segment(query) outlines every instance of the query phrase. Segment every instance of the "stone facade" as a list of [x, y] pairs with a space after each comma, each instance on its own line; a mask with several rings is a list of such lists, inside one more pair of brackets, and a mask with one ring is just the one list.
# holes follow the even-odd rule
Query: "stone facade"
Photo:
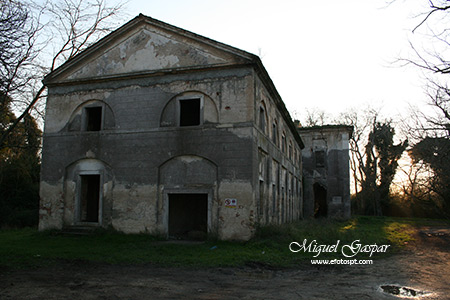
[[318, 217], [349, 218], [351, 213], [350, 206], [350, 186], [349, 163], [349, 141], [354, 127], [341, 125], [324, 125], [326, 126], [303, 127], [297, 128], [300, 134], [304, 143], [305, 147], [302, 152], [304, 181], [304, 217]]
[[283, 223], [302, 218], [302, 168], [301, 151], [303, 143], [276, 89], [258, 57], [238, 49], [217, 42], [145, 16], [139, 15], [51, 73], [44, 80], [48, 90], [42, 154], [40, 219], [39, 230], [83, 225], [109, 227], [128, 233], [146, 232], [168, 236], [202, 232], [224, 239], [248, 240], [252, 235], [256, 224]]

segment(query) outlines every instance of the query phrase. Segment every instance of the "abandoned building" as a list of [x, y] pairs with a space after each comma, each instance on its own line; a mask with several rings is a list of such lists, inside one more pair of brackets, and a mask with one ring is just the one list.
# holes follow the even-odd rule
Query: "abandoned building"
[[[222, 239], [248, 240], [252, 235], [256, 224], [283, 223], [299, 219], [303, 213], [303, 188], [311, 182], [302, 182], [302, 140], [270, 77], [257, 56], [145, 16], [139, 15], [58, 68], [44, 79], [48, 92], [43, 142], [40, 194], [40, 230], [78, 226], [110, 227], [126, 233], [150, 232], [170, 236], [181, 236], [195, 232], [210, 234]], [[326, 186], [328, 195], [333, 195], [332, 178], [329, 172]], [[336, 149], [329, 147], [327, 153], [330, 158]], [[342, 201], [347, 204], [347, 198], [343, 196]]]
[[350, 187], [349, 164], [349, 139], [353, 131], [353, 127], [344, 125], [326, 125], [324, 126], [303, 127], [297, 128], [300, 134], [304, 143], [305, 147], [302, 152], [304, 189], [303, 194], [304, 212], [304, 217], [320, 217], [349, 218], [351, 213], [350, 204]]

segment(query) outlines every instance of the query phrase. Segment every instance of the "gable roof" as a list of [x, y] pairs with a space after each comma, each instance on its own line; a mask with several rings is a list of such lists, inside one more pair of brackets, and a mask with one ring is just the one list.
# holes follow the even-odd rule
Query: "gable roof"
[[[95, 80], [122, 77], [149, 75], [153, 72], [169, 71], [206, 67], [220, 67], [244, 64], [251, 64], [260, 58], [252, 54], [160, 21], [141, 14], [106, 36], [60, 66], [44, 78], [44, 84], [48, 86], [62, 84], [66, 84], [95, 79]], [[161, 61], [161, 53], [155, 53], [156, 48], [162, 44], [167, 45], [175, 41], [176, 45], [172, 45], [172, 49], [178, 49], [178, 56], [183, 56], [191, 60], [184, 64], [176, 61], [177, 57], [169, 54], [165, 55], [166, 64], [152, 65], [152, 61]], [[129, 53], [124, 53], [126, 47], [135, 52], [144, 52], [145, 60], [141, 57], [129, 57]], [[110, 63], [114, 60], [115, 66], [107, 65], [106, 60]], [[91, 66], [91, 70], [86, 70], [87, 65]], [[159, 57], [152, 60], [152, 55]]]
[[[286, 108], [271, 79], [258, 56], [163, 22], [144, 15], [139, 15], [64, 63], [44, 78], [43, 82], [47, 87], [103, 80], [149, 76], [156, 74], [183, 72], [193, 70], [229, 67], [243, 65], [251, 65], [254, 69], [274, 100], [281, 114], [285, 120], [300, 147], [304, 149], [304, 145]], [[152, 65], [152, 59], [143, 60], [136, 57], [130, 57], [123, 53], [123, 47], [133, 47], [134, 54], [140, 51], [145, 51], [144, 55], [157, 57], [160, 53], [152, 50], [160, 43], [172, 42], [171, 37], [176, 37], [179, 42], [177, 50], [191, 55], [178, 55], [178, 57], [189, 57], [187, 61], [181, 62], [170, 53], [165, 53], [164, 64]], [[111, 63], [111, 58], [115, 59], [117, 63]], [[160, 56], [157, 61], [162, 61]], [[139, 44], [143, 45], [140, 49]]]

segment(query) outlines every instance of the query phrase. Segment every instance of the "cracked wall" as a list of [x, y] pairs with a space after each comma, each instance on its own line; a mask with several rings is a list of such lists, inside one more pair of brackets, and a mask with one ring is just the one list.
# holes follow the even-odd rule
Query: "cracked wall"
[[304, 213], [305, 217], [313, 217], [317, 212], [319, 208], [315, 199], [318, 196], [314, 194], [314, 185], [319, 186], [326, 191], [327, 216], [334, 218], [349, 218], [351, 213], [350, 208], [350, 185], [349, 162], [349, 139], [352, 132], [352, 126], [336, 125], [327, 125], [321, 126], [297, 128], [301, 136], [306, 148], [302, 151], [303, 161], [303, 173], [305, 182], [304, 201]]
[[[247, 240], [252, 236], [257, 224], [281, 223], [295, 220], [301, 217], [302, 207], [301, 151], [290, 126], [291, 120], [274, 88], [261, 72], [255, 58], [247, 53], [179, 29], [164, 25], [143, 16], [139, 16], [114, 33], [69, 62], [45, 80], [49, 82], [42, 152], [40, 230], [83, 225], [109, 227], [128, 233], [146, 232], [168, 236], [169, 200], [171, 194], [207, 194], [207, 230], [209, 234], [225, 239]], [[182, 101], [187, 99], [200, 106], [195, 126], [181, 126]], [[91, 224], [81, 217], [86, 200], [98, 205], [98, 222]], [[86, 199], [91, 183], [86, 183], [89, 176], [99, 178], [99, 196]], [[263, 106], [267, 129], [261, 129], [259, 115]], [[277, 124], [276, 142], [273, 137], [272, 122]], [[88, 125], [99, 122], [99, 126]]]

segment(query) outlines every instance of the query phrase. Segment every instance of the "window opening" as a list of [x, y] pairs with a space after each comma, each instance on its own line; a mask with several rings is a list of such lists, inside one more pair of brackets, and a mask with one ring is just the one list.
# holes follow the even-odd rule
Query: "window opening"
[[314, 152], [316, 167], [325, 167], [325, 151], [321, 150], [317, 151]]
[[201, 120], [200, 119], [200, 100], [201, 99], [198, 98], [194, 99], [184, 99], [179, 101], [180, 103], [180, 126], [195, 126], [200, 125]]
[[293, 143], [289, 142], [288, 155], [289, 159], [292, 159], [292, 144]]
[[265, 132], [266, 123], [265, 118], [265, 112], [263, 107], [260, 107], [259, 114], [259, 126], [262, 131]]
[[272, 140], [275, 145], [278, 145], [278, 141], [276, 140], [278, 140], [277, 125], [276, 123], [273, 123], [272, 134]]
[[102, 118], [102, 107], [87, 107], [85, 108], [86, 120], [86, 131], [99, 131], [101, 130]]

